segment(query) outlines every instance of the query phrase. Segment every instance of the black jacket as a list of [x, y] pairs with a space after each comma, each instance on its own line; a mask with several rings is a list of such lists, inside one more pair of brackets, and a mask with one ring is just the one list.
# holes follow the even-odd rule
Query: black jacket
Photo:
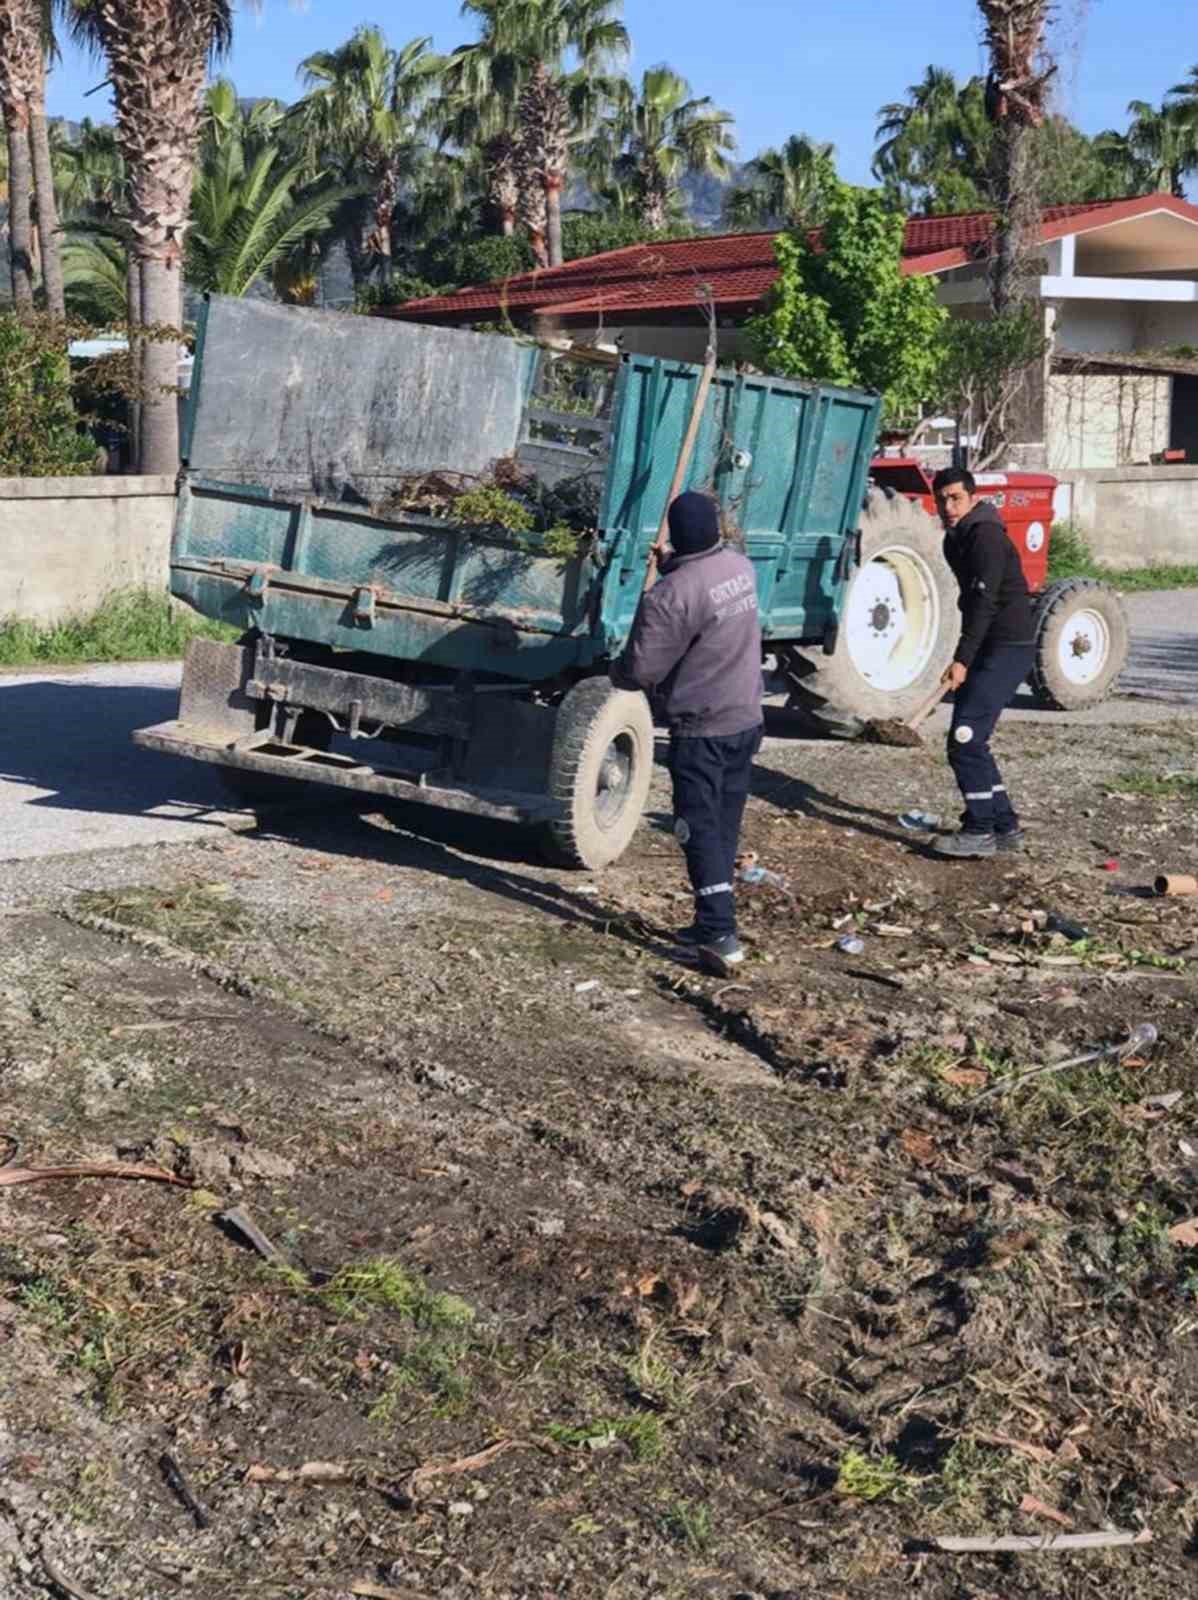
[[995, 506], [983, 499], [945, 537], [944, 554], [959, 584], [962, 631], [954, 659], [968, 668], [984, 648], [1033, 642], [1034, 636], [1032, 605], [1017, 551]]

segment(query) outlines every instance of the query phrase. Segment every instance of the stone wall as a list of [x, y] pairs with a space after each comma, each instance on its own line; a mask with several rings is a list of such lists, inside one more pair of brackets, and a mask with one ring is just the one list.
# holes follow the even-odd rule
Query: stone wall
[[1073, 521], [1085, 536], [1099, 562], [1123, 569], [1154, 565], [1198, 565], [1198, 466], [1185, 466], [1142, 466], [1101, 469], [1071, 469], [1060, 472], [1055, 504], [1057, 519]]
[[0, 478], [0, 617], [48, 625], [70, 616], [93, 611], [111, 592], [141, 587], [166, 593], [169, 580], [169, 551], [175, 500], [175, 479], [165, 476]]

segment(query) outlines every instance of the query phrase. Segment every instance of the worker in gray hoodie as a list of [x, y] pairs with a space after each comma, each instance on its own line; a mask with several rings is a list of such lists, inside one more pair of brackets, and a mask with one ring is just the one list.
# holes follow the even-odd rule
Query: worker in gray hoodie
[[695, 922], [677, 935], [678, 943], [697, 949], [703, 966], [724, 976], [745, 959], [737, 934], [733, 884], [740, 829], [750, 786], [751, 766], [762, 739], [762, 644], [755, 572], [749, 558], [722, 542], [718, 508], [709, 496], [688, 491], [669, 507], [670, 554], [656, 583], [642, 598], [626, 648], [610, 672], [618, 688], [643, 690], [670, 729], [669, 769], [673, 780], [675, 834], [684, 851], [695, 898]]

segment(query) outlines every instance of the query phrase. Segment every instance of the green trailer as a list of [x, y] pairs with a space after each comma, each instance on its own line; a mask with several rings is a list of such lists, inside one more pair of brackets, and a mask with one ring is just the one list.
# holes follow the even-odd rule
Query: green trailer
[[[559, 350], [501, 336], [422, 327], [212, 297], [201, 317], [171, 555], [171, 592], [205, 616], [234, 626], [239, 643], [194, 642], [186, 660], [177, 720], [136, 734], [140, 745], [220, 765], [242, 795], [301, 782], [432, 804], [536, 827], [560, 859], [595, 869], [619, 857], [632, 838], [648, 794], [655, 734], [645, 697], [611, 689], [606, 669], [628, 635], [701, 379], [700, 367], [645, 356]], [[844, 594], [861, 558], [869, 466], [879, 418], [879, 398], [868, 393], [719, 370], [705, 402], [686, 486], [712, 491], [754, 564], [767, 651], [797, 681], [836, 651]], [[395, 509], [397, 490], [423, 474], [486, 475], [498, 461], [545, 484], [590, 486], [598, 526], [569, 553], [540, 536]], [[912, 700], [927, 692], [924, 670], [910, 686]]]

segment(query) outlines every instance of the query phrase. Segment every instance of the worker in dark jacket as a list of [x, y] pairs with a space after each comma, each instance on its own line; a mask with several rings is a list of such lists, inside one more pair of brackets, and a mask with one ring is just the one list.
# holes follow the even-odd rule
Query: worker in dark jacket
[[971, 858], [1021, 850], [1024, 834], [990, 747], [990, 740], [1001, 715], [1030, 671], [1034, 656], [1034, 625], [1030, 598], [1019, 557], [995, 506], [978, 496], [975, 478], [963, 468], [948, 468], [937, 474], [933, 485], [945, 533], [944, 552], [960, 588], [961, 637], [943, 683], [956, 692], [947, 753], [965, 802], [961, 831], [936, 843], [937, 853], [954, 858]]
[[653, 698], [670, 732], [669, 768], [673, 782], [676, 835], [684, 851], [695, 898], [695, 923], [677, 936], [680, 943], [696, 948], [705, 967], [724, 975], [745, 958], [737, 936], [733, 883], [740, 828], [749, 791], [752, 762], [762, 739], [762, 647], [755, 573], [750, 560], [721, 541], [718, 507], [710, 497], [692, 491], [677, 498], [669, 509], [670, 555], [656, 584], [643, 595], [625, 651], [610, 671], [616, 687], [642, 690]]

